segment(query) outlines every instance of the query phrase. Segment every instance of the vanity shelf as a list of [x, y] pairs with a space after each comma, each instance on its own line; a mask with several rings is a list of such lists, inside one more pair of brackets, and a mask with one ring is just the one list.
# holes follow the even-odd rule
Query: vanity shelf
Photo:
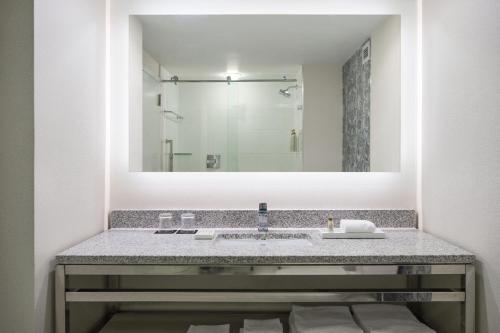
[[[56, 333], [67, 332], [67, 312], [69, 303], [97, 302], [102, 303], [160, 303], [179, 304], [183, 303], [210, 304], [226, 303], [247, 305], [252, 304], [277, 304], [282, 303], [288, 306], [294, 303], [307, 304], [323, 303], [327, 304], [374, 303], [409, 303], [456, 302], [461, 304], [463, 309], [463, 332], [472, 333], [474, 322], [474, 266], [469, 264], [391, 265], [220, 265], [215, 266], [195, 265], [61, 265], [56, 266]], [[387, 289], [355, 290], [335, 290], [318, 287], [313, 290], [294, 289], [290, 290], [257, 290], [205, 289], [201, 290], [143, 289], [120, 288], [120, 280], [129, 276], [180, 276], [184, 277], [195, 276], [225, 276], [272, 277], [285, 278], [295, 276], [333, 276], [400, 276], [407, 279], [406, 288], [394, 290]], [[420, 282], [422, 277], [433, 275], [460, 275], [462, 283], [460, 288], [437, 289], [424, 289]], [[66, 288], [67, 278], [81, 275], [102, 276], [108, 279], [108, 288], [102, 289]]]

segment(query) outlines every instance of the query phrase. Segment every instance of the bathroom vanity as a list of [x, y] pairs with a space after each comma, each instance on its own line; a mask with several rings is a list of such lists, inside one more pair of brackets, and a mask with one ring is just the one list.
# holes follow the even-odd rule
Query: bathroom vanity
[[[474, 255], [460, 248], [424, 232], [409, 228], [385, 228], [386, 239], [322, 239], [317, 228], [270, 228], [266, 234], [279, 236], [255, 239], [252, 235], [257, 233], [256, 228], [242, 227], [238, 224], [238, 228], [216, 228], [214, 240], [197, 240], [193, 234], [155, 234], [154, 228], [112, 228], [57, 255], [56, 279], [56, 313], [57, 333], [67, 332], [68, 304], [75, 302], [136, 303], [204, 303], [217, 304], [228, 303], [246, 305], [254, 303], [269, 304], [292, 304], [396, 302], [411, 303], [456, 302], [462, 305], [462, 331], [469, 333], [474, 331]], [[312, 287], [303, 284], [274, 289], [251, 286], [246, 290], [227, 288], [206, 288], [204, 283], [192, 289], [156, 288], [145, 287], [133, 288], [122, 286], [120, 280], [131, 276], [156, 277], [161, 276], [198, 277], [202, 282], [204, 277], [269, 278], [286, 281], [296, 276], [317, 278], [366, 277], [403, 277], [407, 283], [400, 288], [374, 288], [338, 289], [319, 284]], [[108, 280], [107, 288], [98, 290], [67, 286], [68, 279], [83, 275], [102, 276]], [[453, 285], [436, 288], [423, 287], [421, 280], [425, 278], [438, 275], [457, 276], [461, 278], [460, 286]]]

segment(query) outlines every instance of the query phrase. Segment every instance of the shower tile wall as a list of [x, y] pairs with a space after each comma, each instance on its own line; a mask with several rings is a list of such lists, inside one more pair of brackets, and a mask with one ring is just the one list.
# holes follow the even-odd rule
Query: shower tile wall
[[302, 123], [302, 113], [297, 110], [297, 95], [301, 95], [298, 90], [291, 90], [292, 97], [286, 98], [278, 94], [279, 89], [285, 88], [288, 83], [245, 83], [228, 85], [224, 83], [201, 83], [179, 85], [179, 111], [185, 117], [179, 124], [179, 136], [178, 151], [192, 154], [176, 157], [176, 171], [207, 171], [205, 159], [207, 153], [221, 154], [221, 168], [213, 171], [300, 171], [302, 167], [302, 153], [290, 152], [290, 131], [295, 128], [300, 132]]
[[343, 157], [342, 168], [344, 172], [365, 172], [370, 171], [370, 64], [370, 60], [362, 64], [361, 47], [355, 53], [343, 66]]
[[239, 131], [238, 140], [238, 153], [239, 171], [300, 171], [302, 166], [300, 153], [290, 151], [291, 130], [301, 131], [301, 122], [295, 121], [298, 114], [296, 97], [300, 92], [296, 89], [290, 89], [292, 96], [288, 98], [278, 94], [279, 89], [283, 89], [290, 84], [276, 83], [247, 83], [239, 85], [237, 104], [233, 106], [239, 111], [238, 127]]

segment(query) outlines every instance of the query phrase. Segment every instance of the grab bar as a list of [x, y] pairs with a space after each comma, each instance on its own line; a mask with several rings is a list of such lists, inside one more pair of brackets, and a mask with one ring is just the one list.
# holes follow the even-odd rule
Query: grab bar
[[176, 118], [176, 120], [183, 120], [184, 118], [183, 116], [173, 111], [169, 110], [164, 110], [163, 113], [167, 114], [171, 114], [175, 116]]

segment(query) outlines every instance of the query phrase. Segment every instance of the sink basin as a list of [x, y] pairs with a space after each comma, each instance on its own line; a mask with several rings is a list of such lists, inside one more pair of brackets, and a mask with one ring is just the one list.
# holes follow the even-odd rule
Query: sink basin
[[216, 238], [216, 242], [221, 243], [244, 245], [251, 245], [258, 244], [263, 246], [272, 244], [281, 245], [312, 245], [310, 234], [302, 232], [281, 232], [272, 231], [268, 232], [237, 232], [219, 233]]

